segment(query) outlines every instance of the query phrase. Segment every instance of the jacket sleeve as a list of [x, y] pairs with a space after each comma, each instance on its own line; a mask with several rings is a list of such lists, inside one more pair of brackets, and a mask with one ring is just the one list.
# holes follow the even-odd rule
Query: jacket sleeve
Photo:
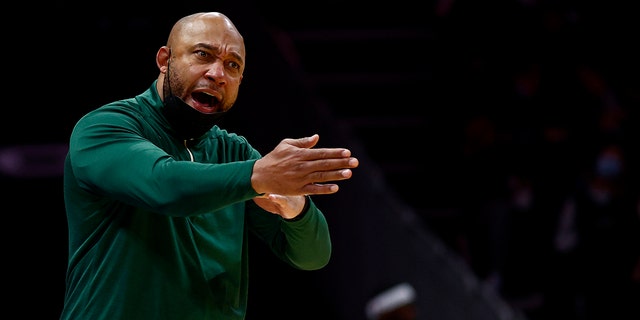
[[267, 245], [280, 259], [296, 268], [304, 270], [314, 270], [322, 268], [327, 265], [330, 259], [332, 249], [329, 229], [325, 216], [309, 197], [310, 204], [307, 211], [301, 219], [293, 221], [286, 221], [279, 216], [263, 210], [252, 201], [247, 202], [247, 216], [249, 228], [256, 236], [264, 241]]
[[[256, 155], [251, 156], [255, 152], [248, 144], [238, 143], [236, 158], [245, 160], [222, 163], [202, 163], [178, 160], [150, 140], [145, 138], [145, 122], [119, 108], [108, 109], [90, 113], [78, 121], [71, 135], [69, 149], [69, 156], [71, 167], [80, 187], [89, 192], [162, 214], [174, 216], [195, 215], [212, 211], [237, 202], [245, 201], [257, 195], [251, 185], [250, 178]], [[181, 148], [180, 152], [187, 153], [186, 147], [173, 143], [171, 148]], [[243, 143], [245, 138], [236, 138]]]

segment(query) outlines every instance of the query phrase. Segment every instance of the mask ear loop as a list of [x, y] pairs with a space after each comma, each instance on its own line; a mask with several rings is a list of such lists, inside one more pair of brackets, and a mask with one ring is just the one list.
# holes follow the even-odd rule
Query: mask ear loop
[[163, 95], [165, 95], [165, 99], [169, 96], [173, 96], [173, 95], [170, 83], [170, 74], [171, 66], [172, 50], [169, 46], [169, 57], [167, 61], [167, 70], [165, 76], [165, 81], [163, 85]]

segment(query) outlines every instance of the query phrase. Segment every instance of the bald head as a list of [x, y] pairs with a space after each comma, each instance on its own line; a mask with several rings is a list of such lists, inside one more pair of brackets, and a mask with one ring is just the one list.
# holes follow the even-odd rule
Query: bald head
[[227, 16], [218, 12], [200, 12], [183, 17], [176, 22], [170, 32], [166, 45], [161, 47], [156, 54], [156, 62], [160, 72], [156, 86], [162, 98], [173, 96], [180, 98], [190, 106], [203, 114], [210, 114], [229, 110], [236, 100], [245, 67], [245, 50], [244, 39], [235, 26]]
[[184, 36], [193, 35], [212, 29], [223, 31], [236, 36], [239, 40], [243, 42], [243, 38], [231, 20], [224, 14], [217, 12], [199, 12], [183, 17], [175, 23], [169, 35], [167, 46], [171, 47]]
[[[225, 15], [219, 12], [199, 12], [182, 17], [174, 24], [170, 32], [165, 46], [161, 47], [156, 56], [156, 61], [161, 72], [159, 76], [159, 88], [163, 83], [163, 75], [166, 71], [170, 60], [189, 59], [188, 56], [196, 57], [206, 51], [206, 55], [212, 55], [227, 61], [231, 57], [237, 67], [233, 70], [239, 72], [240, 79], [244, 70], [246, 53], [243, 37], [230, 19]], [[203, 59], [196, 63], [204, 63]]]

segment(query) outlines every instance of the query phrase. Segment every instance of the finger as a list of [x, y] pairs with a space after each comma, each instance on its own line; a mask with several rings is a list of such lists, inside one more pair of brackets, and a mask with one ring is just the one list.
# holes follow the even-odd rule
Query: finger
[[351, 157], [351, 152], [349, 149], [341, 148], [318, 148], [316, 149], [310, 149], [306, 150], [302, 153], [302, 157], [306, 160], [334, 159], [338, 159], [349, 158]]
[[302, 188], [302, 192], [306, 195], [314, 195], [331, 194], [335, 193], [339, 190], [339, 186], [336, 184], [326, 184], [315, 183], [306, 185]]
[[284, 139], [283, 142], [297, 147], [304, 148], [311, 148], [315, 146], [319, 140], [319, 135], [317, 134], [312, 135], [312, 136], [295, 139], [290, 138], [288, 139]]
[[339, 170], [356, 168], [360, 164], [356, 158], [348, 158], [346, 159], [328, 159], [308, 161], [301, 164], [300, 168], [305, 170], [311, 173], [318, 172], [322, 172], [339, 171]]
[[309, 174], [308, 178], [315, 183], [321, 183], [333, 181], [339, 181], [349, 179], [352, 177], [352, 171], [349, 169], [339, 169], [341, 170], [325, 171], [316, 172]]

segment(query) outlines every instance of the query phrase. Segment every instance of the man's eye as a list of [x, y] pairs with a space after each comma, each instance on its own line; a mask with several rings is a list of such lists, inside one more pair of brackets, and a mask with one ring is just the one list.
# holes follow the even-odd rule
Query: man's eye
[[229, 66], [234, 69], [240, 69], [240, 65], [238, 63], [231, 61], [230, 63], [229, 61]]
[[201, 57], [206, 57], [209, 55], [206, 52], [202, 51], [198, 51], [195, 53]]

